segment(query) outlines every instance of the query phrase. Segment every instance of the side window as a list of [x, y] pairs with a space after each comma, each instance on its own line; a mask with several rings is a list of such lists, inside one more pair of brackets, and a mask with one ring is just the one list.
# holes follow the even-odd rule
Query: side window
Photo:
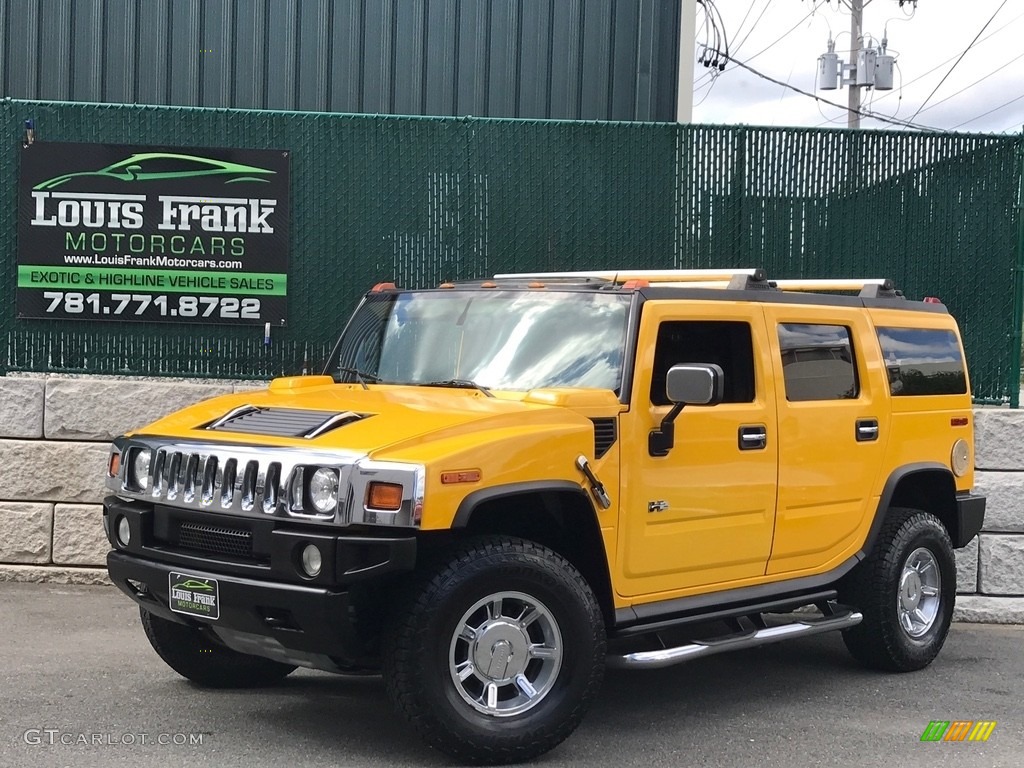
[[681, 363], [712, 363], [720, 366], [724, 374], [724, 402], [753, 402], [755, 393], [755, 384], [751, 330], [748, 323], [732, 321], [674, 321], [661, 323], [658, 332], [650, 397], [654, 405], [669, 405], [665, 390], [667, 371], [674, 365]]
[[849, 329], [843, 326], [808, 324], [779, 324], [778, 331], [781, 350], [787, 401], [813, 401], [857, 398], [859, 390]]
[[895, 396], [904, 396], [950, 394], [965, 394], [967, 390], [965, 366], [959, 343], [955, 334], [949, 330], [932, 329], [886, 328], [879, 327], [877, 332], [888, 376], [891, 394]]

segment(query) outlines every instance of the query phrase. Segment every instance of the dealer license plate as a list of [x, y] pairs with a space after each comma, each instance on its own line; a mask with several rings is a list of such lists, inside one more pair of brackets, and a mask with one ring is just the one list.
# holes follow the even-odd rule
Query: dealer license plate
[[170, 572], [169, 577], [169, 606], [172, 611], [196, 617], [214, 620], [219, 619], [219, 588], [217, 580], [178, 572]]

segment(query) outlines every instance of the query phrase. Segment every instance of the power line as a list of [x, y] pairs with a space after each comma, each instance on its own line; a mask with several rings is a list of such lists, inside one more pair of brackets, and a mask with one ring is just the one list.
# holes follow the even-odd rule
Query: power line
[[912, 122], [924, 108], [971, 48], [972, 48], [990, 24], [1006, 4], [1009, 0], [1004, 0], [995, 11], [968, 46], [964, 50], [918, 109], [911, 117]]
[[[812, 0], [812, 7], [810, 12], [802, 18], [790, 29], [762, 50], [747, 59], [747, 61], [751, 61], [777, 45], [784, 39], [798, 28], [817, 11], [820, 4], [829, 2], [826, 0]], [[769, 7], [771, 0], [767, 0], [764, 7], [745, 37], [737, 44], [733, 50], [718, 51], [714, 52], [729, 61], [737, 62], [733, 57], [747, 40]], [[711, 84], [712, 88], [717, 81], [718, 72], [711, 72], [704, 75], [696, 81], [695, 85], [703, 85], [702, 80], [709, 74], [713, 75]], [[707, 98], [710, 92], [701, 99], [701, 105]], [[704, 3], [699, 0], [699, 5]]]
[[[825, 104], [856, 113], [858, 115], [901, 127], [934, 132], [942, 132], [942, 129], [914, 123], [910, 121], [897, 120], [863, 110], [851, 110], [838, 104], [803, 90], [797, 87], [774, 78], [755, 69], [744, 62], [739, 61], [732, 57], [727, 57], [733, 63], [759, 77], [775, 84], [791, 90]], [[1023, 95], [1017, 98], [1024, 98]]]
[[918, 110], [918, 113], [928, 111], [963, 93], [983, 81], [996, 74], [1017, 61], [1024, 57], [1024, 52], [1017, 56], [996, 69], [992, 71], [970, 84], [952, 94], [924, 109]]
[[961, 126], [967, 125], [1004, 108], [1024, 98], [1024, 94], [1022, 94], [1001, 105], [987, 111], [971, 119], [954, 126], [953, 130], [959, 129]]
[[[911, 85], [923, 79], [936, 71], [956, 58], [956, 56], [952, 56], [939, 63], [932, 68], [903, 84], [905, 86]], [[978, 43], [984, 42], [1009, 28], [1016, 21], [1024, 17], [1024, 12], [1010, 20], [1000, 27], [979, 40]], [[892, 91], [877, 97], [879, 101], [890, 96], [896, 91]]]
[[811, 11], [802, 18], [791, 28], [772, 43], [757, 53], [747, 58], [746, 61], [751, 61], [769, 50], [780, 43], [784, 39], [798, 28], [818, 10], [820, 0], [813, 0]]
[[[771, 0], [765, 0], [765, 4], [757, 18], [754, 21], [750, 29], [734, 48], [733, 54], [738, 55], [739, 51], [763, 17], [769, 7]], [[738, 37], [741, 33], [744, 26], [749, 16], [756, 4], [756, 0], [751, 0], [751, 3], [736, 30], [734, 37]], [[695, 81], [695, 85], [702, 86], [705, 78], [709, 78], [712, 83], [717, 80], [717, 73], [713, 71], [708, 70]], [[706, 100], [711, 91], [709, 90], [700, 103]]]
[[[765, 5], [758, 16], [753, 23], [745, 36], [739, 41], [734, 50], [734, 53], [737, 54], [753, 32], [767, 11], [770, 4], [771, 0], [765, 0]], [[736, 36], [739, 35], [746, 19], [746, 15], [737, 29]], [[751, 6], [748, 10], [748, 16], [754, 5], [754, 0], [752, 0]]]

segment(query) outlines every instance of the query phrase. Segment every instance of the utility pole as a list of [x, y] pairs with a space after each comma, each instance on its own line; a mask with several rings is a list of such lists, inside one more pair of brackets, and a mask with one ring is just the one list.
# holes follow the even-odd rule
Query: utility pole
[[[861, 45], [864, 0], [850, 0], [851, 20], [850, 32], [851, 36], [851, 47], [850, 60], [853, 65], [857, 63]], [[848, 88], [848, 128], [855, 129], [860, 127], [861, 90], [856, 84]]]
[[[849, 61], [845, 63], [835, 51], [835, 42], [830, 32], [827, 51], [818, 58], [818, 88], [825, 90], [834, 90], [842, 86], [848, 87], [848, 128], [859, 129], [861, 122], [861, 88], [866, 87], [881, 91], [892, 90], [895, 57], [887, 52], [888, 40], [885, 33], [878, 44], [863, 48], [863, 14], [865, 6], [870, 5], [873, 0], [839, 0], [850, 12], [850, 33], [851, 39]], [[910, 3], [916, 8], [916, 0], [898, 0], [900, 7]]]

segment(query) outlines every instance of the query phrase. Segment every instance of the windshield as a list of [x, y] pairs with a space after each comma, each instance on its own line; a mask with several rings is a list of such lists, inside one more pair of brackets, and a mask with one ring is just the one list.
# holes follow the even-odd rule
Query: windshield
[[400, 384], [421, 384], [459, 380], [490, 389], [521, 390], [548, 387], [582, 387], [618, 390], [620, 382], [630, 295], [578, 292], [496, 291], [406, 293], [370, 295], [358, 309], [338, 343], [338, 354], [329, 371], [340, 382], [360, 380]]

